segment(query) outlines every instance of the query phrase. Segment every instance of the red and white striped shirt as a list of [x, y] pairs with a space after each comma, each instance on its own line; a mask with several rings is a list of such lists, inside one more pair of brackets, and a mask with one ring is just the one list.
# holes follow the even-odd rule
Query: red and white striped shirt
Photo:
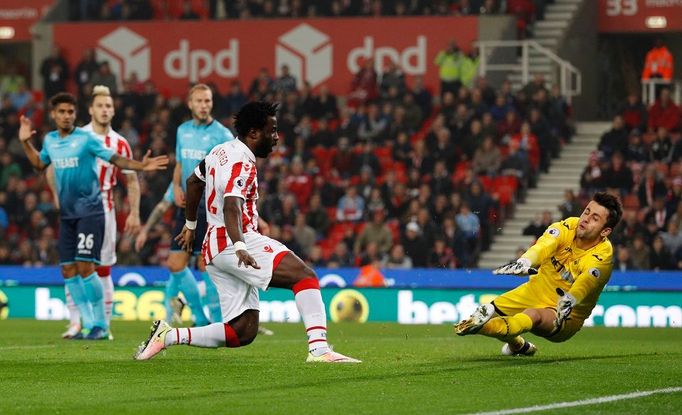
[[202, 253], [206, 264], [210, 264], [213, 258], [225, 249], [230, 242], [225, 226], [225, 219], [223, 214], [224, 198], [228, 196], [233, 196], [241, 198], [245, 201], [242, 210], [242, 233], [258, 232], [258, 215], [256, 204], [258, 193], [256, 158], [249, 148], [238, 139], [215, 146], [205, 158], [205, 178], [198, 166], [195, 170], [195, 175], [206, 182], [206, 206], [208, 229], [204, 238]]
[[[112, 164], [97, 157], [98, 174], [102, 193], [103, 202], [105, 213], [114, 210], [113, 193], [113, 189], [117, 183], [117, 176], [119, 168]], [[106, 148], [113, 150], [117, 154], [122, 157], [128, 158], [132, 158], [132, 152], [129, 144], [125, 138], [112, 129], [109, 130], [108, 134], [104, 135], [98, 134], [93, 130], [92, 122], [81, 128], [87, 131], [92, 132], [96, 137], [102, 141]], [[134, 173], [130, 170], [122, 170], [123, 174]]]

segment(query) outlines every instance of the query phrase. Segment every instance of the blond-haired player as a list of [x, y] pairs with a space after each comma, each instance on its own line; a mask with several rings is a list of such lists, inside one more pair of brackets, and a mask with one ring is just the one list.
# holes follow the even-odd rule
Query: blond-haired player
[[[101, 254], [100, 264], [96, 267], [96, 271], [102, 283], [107, 322], [110, 322], [112, 316], [114, 287], [111, 275], [111, 268], [116, 262], [116, 240], [117, 234], [116, 215], [113, 196], [113, 190], [116, 185], [119, 168], [107, 161], [98, 158], [97, 169], [100, 184], [105, 215], [105, 228]], [[83, 130], [92, 132], [104, 145], [108, 149], [125, 158], [132, 158], [132, 152], [129, 144], [125, 138], [112, 129], [111, 123], [115, 114], [113, 98], [108, 87], [97, 84], [93, 89], [89, 107], [91, 122], [83, 127]], [[136, 234], [140, 228], [139, 206], [140, 198], [140, 189], [137, 174], [132, 170], [121, 170], [126, 179], [125, 183], [128, 197], [129, 213], [125, 223], [125, 233]], [[69, 327], [62, 337], [71, 338], [81, 331], [80, 314], [67, 289], [66, 293], [68, 306], [70, 314], [70, 323]]]
[[493, 274], [531, 275], [528, 282], [499, 296], [491, 303], [483, 304], [467, 319], [455, 325], [455, 332], [459, 335], [479, 334], [496, 338], [504, 342], [502, 353], [506, 355], [534, 355], [537, 347], [520, 336], [524, 333], [530, 332], [553, 342], [564, 342], [578, 332], [596, 304], [600, 294], [611, 276], [613, 249], [608, 237], [622, 217], [622, 206], [618, 197], [601, 192], [595, 194], [580, 217], [571, 217], [550, 225], [537, 242], [516, 261], [495, 269]]

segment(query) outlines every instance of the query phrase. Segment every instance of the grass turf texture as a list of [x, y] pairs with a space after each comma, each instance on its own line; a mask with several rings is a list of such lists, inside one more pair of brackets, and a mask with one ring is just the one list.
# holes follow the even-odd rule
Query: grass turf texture
[[[393, 324], [330, 324], [330, 340], [337, 350], [365, 361], [359, 365], [305, 364], [306, 350], [302, 324], [268, 324], [276, 336], [259, 336], [253, 344], [241, 349], [203, 349], [177, 345], [149, 362], [134, 362], [131, 357], [138, 344], [147, 337], [149, 322], [113, 322], [114, 342], [61, 341], [64, 323], [26, 320], [0, 321], [0, 414], [48, 413], [52, 414], [103, 413], [129, 414], [214, 413], [262, 414], [267, 413], [331, 413], [335, 414], [376, 413], [464, 413], [508, 409], [678, 386], [682, 386], [682, 329], [622, 329], [588, 328], [566, 343], [556, 345], [529, 335], [540, 349], [535, 358], [500, 356], [500, 342], [479, 336], [455, 337], [450, 326], [408, 326]], [[679, 413], [682, 409], [682, 392], [536, 413], [627, 414]]]

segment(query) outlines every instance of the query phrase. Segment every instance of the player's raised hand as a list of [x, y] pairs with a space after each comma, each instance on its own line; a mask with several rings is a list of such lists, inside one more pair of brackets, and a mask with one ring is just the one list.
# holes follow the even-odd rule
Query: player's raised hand
[[142, 248], [145, 244], [147, 240], [148, 234], [147, 236], [147, 231], [143, 228], [137, 235], [136, 239], [135, 240], [135, 251], [140, 252]]
[[28, 140], [35, 134], [36, 134], [36, 130], [32, 129], [32, 123], [30, 119], [23, 115], [20, 118], [20, 126], [18, 135], [21, 142], [24, 142]]
[[531, 267], [531, 264], [529, 260], [525, 258], [519, 258], [518, 260], [510, 262], [509, 263], [497, 268], [492, 271], [494, 275], [515, 275], [519, 276], [532, 275], [537, 274], [537, 269]]
[[181, 208], [185, 208], [185, 196], [184, 192], [180, 186], [174, 186], [173, 193], [174, 200], [176, 205], [177, 206]]
[[187, 252], [191, 255], [192, 253], [193, 243], [195, 235], [195, 230], [188, 229], [186, 226], [183, 226], [181, 233], [174, 238], [178, 244], [183, 250]]
[[245, 250], [238, 250], [235, 252], [239, 260], [238, 263], [238, 267], [241, 267], [242, 264], [244, 264], [244, 267], [247, 268], [251, 266], [255, 269], [260, 269], [260, 267], [257, 263], [255, 259]]
[[158, 156], [154, 157], [151, 157], [151, 150], [147, 150], [147, 152], [143, 158], [142, 162], [143, 166], [143, 171], [147, 171], [164, 170], [166, 169], [169, 162], [169, 159], [167, 155]]
[[556, 291], [559, 296], [559, 299], [557, 305], [557, 316], [555, 322], [555, 327], [560, 328], [564, 322], [569, 318], [572, 311], [577, 302], [575, 297], [569, 293], [565, 292], [560, 288], [556, 288]]

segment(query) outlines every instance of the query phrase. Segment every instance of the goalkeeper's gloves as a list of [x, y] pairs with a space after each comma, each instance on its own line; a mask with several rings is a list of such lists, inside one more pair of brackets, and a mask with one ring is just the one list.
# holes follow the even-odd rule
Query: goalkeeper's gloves
[[531, 263], [529, 259], [525, 258], [520, 258], [516, 260], [497, 268], [493, 270], [493, 274], [498, 275], [530, 275], [537, 274], [537, 270], [531, 267]]
[[564, 292], [561, 288], [557, 288], [556, 291], [559, 296], [559, 299], [557, 305], [557, 316], [555, 322], [555, 326], [558, 330], [562, 325], [569, 317], [573, 309], [577, 302], [576, 298], [568, 292]]

